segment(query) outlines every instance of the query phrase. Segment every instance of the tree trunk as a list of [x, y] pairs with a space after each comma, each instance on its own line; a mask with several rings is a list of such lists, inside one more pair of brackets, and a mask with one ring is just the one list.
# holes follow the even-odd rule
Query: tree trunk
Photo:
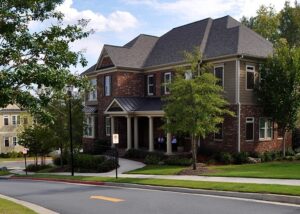
[[61, 143], [60, 152], [61, 152], [60, 157], [60, 165], [62, 169], [63, 166], [63, 147]]
[[38, 154], [35, 154], [35, 164], [37, 167], [38, 163]]
[[287, 131], [284, 129], [283, 143], [283, 157], [287, 156], [286, 155], [286, 143]]
[[193, 166], [193, 170], [196, 170], [197, 166], [196, 167], [197, 161], [197, 139], [194, 135], [193, 133], [191, 140], [192, 142], [192, 156]]

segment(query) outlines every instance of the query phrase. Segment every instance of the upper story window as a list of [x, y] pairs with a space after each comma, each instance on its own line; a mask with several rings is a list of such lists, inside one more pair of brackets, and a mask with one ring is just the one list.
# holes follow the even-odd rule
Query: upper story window
[[9, 137], [4, 137], [4, 145], [5, 147], [9, 147]]
[[215, 140], [223, 140], [223, 123], [218, 124], [216, 127], [218, 130], [219, 131], [215, 132], [214, 137]]
[[254, 118], [252, 117], [247, 117], [246, 120], [246, 141], [253, 141], [254, 139]]
[[90, 82], [93, 88], [89, 93], [89, 101], [93, 101], [97, 100], [97, 80], [95, 79], [91, 79]]
[[107, 96], [111, 96], [111, 76], [105, 76], [104, 81], [104, 95]]
[[4, 125], [9, 125], [9, 117], [6, 115], [4, 115], [3, 118], [4, 122], [3, 120]]
[[154, 75], [152, 74], [153, 75], [148, 75], [147, 78], [147, 95], [154, 95]]
[[255, 85], [255, 68], [254, 66], [246, 65], [246, 89], [249, 90], [253, 90]]
[[16, 115], [13, 115], [12, 118], [12, 125], [19, 125], [20, 123], [20, 116]]
[[269, 118], [260, 118], [259, 121], [259, 139], [262, 140], [271, 140], [273, 135], [273, 123], [271, 119]]
[[105, 117], [105, 130], [106, 136], [110, 136], [111, 134], [111, 118], [109, 117]]
[[164, 73], [164, 94], [168, 94], [170, 93], [169, 86], [170, 82], [171, 84], [171, 72], [167, 72], [169, 73]]
[[85, 125], [84, 132], [84, 136], [89, 137], [94, 137], [94, 116], [87, 115], [85, 118]]
[[13, 139], [13, 145], [16, 146], [17, 146], [18, 140], [18, 138], [16, 137], [11, 138]]
[[217, 84], [221, 86], [222, 87], [224, 87], [224, 66], [215, 66], [214, 69], [214, 74], [217, 79], [218, 77], [218, 81]]
[[191, 80], [193, 77], [192, 71], [191, 70], [187, 70], [186, 72], [185, 70], [185, 79], [187, 80]]

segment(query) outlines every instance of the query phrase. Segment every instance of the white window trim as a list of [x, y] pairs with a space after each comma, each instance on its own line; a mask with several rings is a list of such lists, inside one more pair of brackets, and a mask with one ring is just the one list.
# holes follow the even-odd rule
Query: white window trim
[[[106, 136], [111, 136], [111, 118], [109, 117], [105, 117], [105, 132]], [[107, 120], [109, 120], [109, 124], [108, 125]], [[109, 132], [107, 132], [108, 130], [109, 127]]]
[[193, 79], [193, 74], [191, 70], [186, 70], [184, 74], [185, 76], [185, 80], [189, 80]]
[[[8, 115], [4, 115], [3, 118], [3, 126], [8, 126], [9, 124], [9, 116]], [[6, 117], [8, 121], [8, 125], [5, 125], [5, 121]]]
[[224, 65], [215, 65], [214, 68], [214, 75], [216, 78], [216, 68], [220, 68], [221, 66], [222, 70], [222, 86], [224, 89], [224, 77], [225, 79], [224, 74]]
[[223, 141], [224, 137], [224, 123], [220, 123], [222, 124], [222, 129], [221, 127], [222, 131], [222, 139], [216, 138], [216, 133], [214, 133], [214, 141]]
[[[266, 137], [267, 136], [267, 132], [266, 123], [267, 123], [266, 121], [267, 119], [271, 119], [272, 118], [264, 117], [260, 117], [259, 120], [259, 141], [271, 141], [273, 138], [274, 131], [273, 126], [273, 120], [272, 123], [272, 128], [271, 137]], [[265, 120], [265, 124], [264, 135], [265, 137], [263, 138], [260, 137], [260, 128], [261, 130], [260, 125], [260, 120], [263, 119]]]
[[[88, 97], [88, 101], [96, 101], [97, 99], [97, 79], [90, 79], [91, 83], [92, 83], [93, 80], [95, 80], [96, 84], [95, 82], [95, 86], [93, 83], [93, 87], [94, 87], [96, 88], [92, 88], [94, 89], [90, 91]], [[95, 94], [95, 98], [93, 98], [93, 94]]]
[[[15, 126], [21, 125], [20, 124], [20, 116], [18, 115], [11, 115], [11, 124]], [[16, 123], [17, 124], [13, 124], [13, 117], [17, 118], [16, 119], [15, 121]], [[18, 118], [19, 116], [19, 120]]]
[[[245, 90], [248, 91], [252, 91], [255, 89], [248, 89], [247, 86], [247, 73], [250, 72], [248, 73], [253, 73], [254, 83], [255, 86], [255, 75], [256, 71], [255, 70], [255, 66], [253, 65], [246, 64], [246, 68], [245, 71], [246, 69], [245, 77], [246, 75], [245, 80]], [[254, 69], [252, 70], [248, 70], [248, 67], [252, 67]]]
[[[246, 127], [246, 130], [245, 135], [247, 131], [247, 123], [252, 123], [253, 125], [253, 130], [252, 128], [253, 136], [252, 134], [253, 138], [250, 140], [248, 140], [246, 139], [246, 142], [253, 142], [255, 138], [255, 131], [254, 133], [255, 127], [255, 118], [253, 117], [246, 117], [246, 124], [245, 123]], [[247, 121], [249, 119], [253, 120], [251, 121]], [[246, 134], [245, 137], [246, 138]]]
[[[152, 77], [154, 81], [154, 76], [152, 73], [151, 75], [147, 75], [147, 95], [154, 95], [154, 93], [150, 93], [149, 90], [150, 92], [149, 88], [150, 90], [149, 78]], [[153, 88], [153, 92], [155, 90], [154, 85], [154, 83], [152, 83], [151, 85]]]
[[[17, 146], [18, 144], [18, 139], [15, 135], [13, 138], [12, 136], [12, 144], [13, 146]], [[14, 140], [15, 138], [15, 142]]]
[[95, 136], [95, 116], [91, 115], [86, 115], [85, 121], [87, 121], [87, 117], [90, 117], [91, 119], [91, 124], [89, 124], [85, 123], [89, 126], [90, 126], [92, 131], [91, 130], [91, 135], [86, 135], [84, 131], [84, 137], [87, 138], [94, 138]]
[[[104, 96], [105, 96], [107, 97], [112, 95], [112, 84], [111, 86], [112, 82], [112, 77], [111, 75], [107, 75], [105, 76], [104, 77]], [[106, 86], [107, 82], [107, 79], [109, 79], [108, 84], [108, 88], [107, 85]], [[107, 87], [108, 89], [107, 91]]]
[[[167, 84], [168, 84], [171, 83], [172, 77], [171, 72], [166, 72], [168, 73], [164, 73], [164, 94], [170, 94], [170, 90], [168, 93], [167, 90]], [[168, 76], [169, 74], [169, 82], [167, 83], [166, 80], [166, 76]]]

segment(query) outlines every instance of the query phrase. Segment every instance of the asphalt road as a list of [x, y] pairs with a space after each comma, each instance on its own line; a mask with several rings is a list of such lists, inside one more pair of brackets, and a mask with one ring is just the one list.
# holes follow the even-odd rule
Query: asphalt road
[[29, 202], [34, 203], [62, 214], [148, 214], [216, 214], [220, 213], [225, 214], [251, 214], [255, 213], [264, 214], [300, 214], [300, 206], [288, 206], [280, 204], [265, 203], [242, 199], [237, 199], [200, 195], [188, 194], [160, 191], [124, 188], [104, 186], [95, 186], [68, 184], [64, 183], [16, 180], [12, 180], [0, 179], [0, 194], [6, 195], [15, 198]]

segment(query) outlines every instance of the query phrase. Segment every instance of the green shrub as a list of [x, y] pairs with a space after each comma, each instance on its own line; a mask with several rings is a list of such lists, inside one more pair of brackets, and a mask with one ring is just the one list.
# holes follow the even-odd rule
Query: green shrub
[[165, 164], [168, 165], [186, 166], [190, 166], [192, 163], [192, 159], [188, 158], [182, 158], [174, 157], [170, 157], [165, 160], [164, 161]]
[[4, 154], [5, 153], [0, 154], [0, 158], [19, 158], [23, 157], [23, 155], [20, 151], [19, 153], [14, 151], [12, 152], [11, 152]]
[[84, 169], [92, 169], [96, 170], [98, 165], [105, 161], [106, 160], [105, 156], [96, 156], [85, 154], [76, 154], [74, 158], [74, 166], [75, 168]]
[[27, 169], [27, 171], [31, 172], [35, 172], [45, 169], [52, 168], [52, 165], [39, 165], [31, 164], [29, 165], [28, 165], [26, 169]]
[[233, 162], [233, 158], [231, 154], [229, 153], [222, 153], [221, 158], [221, 160], [220, 161], [225, 164], [229, 164]]
[[[54, 165], [59, 166], [61, 165], [61, 160], [60, 156], [55, 156], [52, 158], [53, 162]], [[68, 163], [68, 155], [64, 155], [62, 156], [63, 158], [62, 157], [63, 165], [67, 165]]]
[[286, 156], [285, 155], [284, 160], [291, 161], [292, 161], [297, 159], [293, 156]]
[[153, 165], [157, 165], [163, 160], [162, 156], [154, 154], [150, 154], [146, 156], [145, 161], [144, 159], [145, 164]]
[[114, 159], [108, 159], [106, 160], [100, 164], [98, 164], [97, 168], [97, 172], [108, 172], [114, 169], [115, 169], [115, 164], [116, 164]]
[[291, 148], [288, 148], [286, 152], [286, 156], [294, 156], [295, 155], [295, 151]]
[[145, 159], [147, 155], [149, 155], [150, 152], [143, 150], [131, 149], [127, 151], [124, 156], [125, 158], [140, 159]]
[[93, 154], [104, 154], [106, 151], [111, 149], [111, 142], [108, 140], [99, 140], [95, 142], [94, 145]]
[[247, 152], [242, 152], [234, 154], [234, 162], [235, 164], [239, 164], [248, 163], [248, 159], [249, 155]]

